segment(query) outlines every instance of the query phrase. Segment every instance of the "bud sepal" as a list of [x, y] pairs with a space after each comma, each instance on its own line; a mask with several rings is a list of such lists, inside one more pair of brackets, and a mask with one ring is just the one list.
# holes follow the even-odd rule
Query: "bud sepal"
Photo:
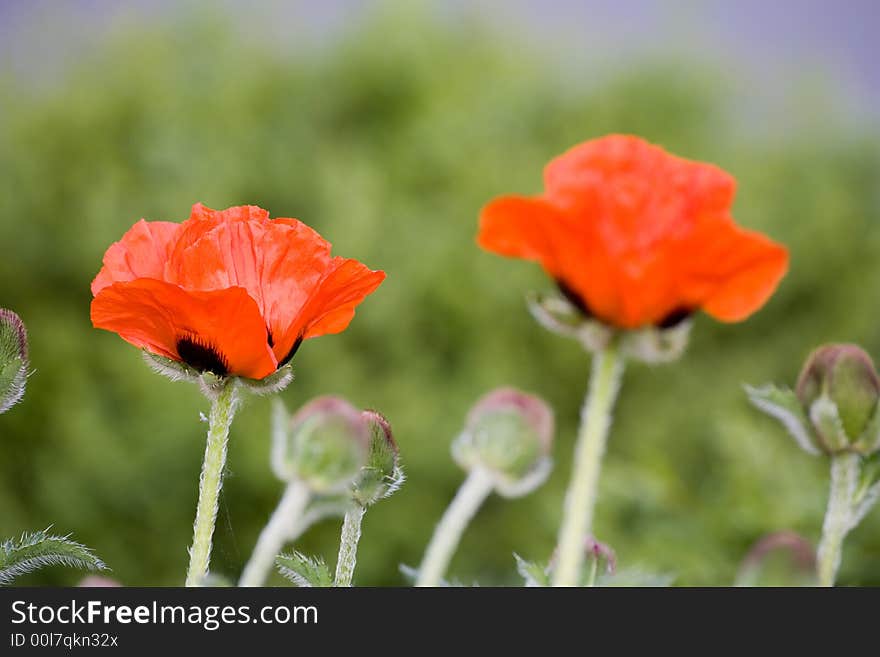
[[405, 475], [400, 465], [399, 450], [392, 433], [391, 425], [381, 413], [373, 410], [366, 410], [361, 413], [370, 430], [370, 446], [367, 461], [354, 481], [352, 487], [352, 497], [357, 504], [367, 507], [394, 494], [405, 483]]
[[652, 364], [672, 362], [680, 358], [687, 347], [693, 322], [688, 315], [668, 326], [647, 326], [639, 329], [621, 330], [606, 324], [596, 318], [586, 315], [562, 295], [532, 293], [527, 296], [527, 303], [530, 313], [541, 326], [556, 334], [575, 339], [590, 353], [604, 352], [615, 340], [623, 356], [629, 359]]
[[273, 471], [283, 482], [302, 481], [314, 493], [320, 495], [331, 495], [343, 492], [351, 487], [355, 478], [367, 461], [370, 447], [370, 431], [367, 422], [359, 411], [346, 401], [337, 397], [326, 396], [317, 398], [306, 404], [288, 421], [282, 405], [279, 401], [274, 410], [272, 462]]
[[9, 310], [0, 308], [0, 414], [4, 413], [21, 400], [24, 394], [27, 380], [29, 367], [27, 333], [24, 323], [17, 314]]

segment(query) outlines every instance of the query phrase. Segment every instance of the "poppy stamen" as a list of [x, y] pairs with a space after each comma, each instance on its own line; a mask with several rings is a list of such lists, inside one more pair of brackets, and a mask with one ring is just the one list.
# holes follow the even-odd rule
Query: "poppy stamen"
[[280, 368], [284, 366], [289, 363], [299, 348], [303, 340], [303, 336], [299, 336], [294, 343], [291, 349], [285, 357], [279, 362], [278, 367]]
[[210, 372], [219, 376], [227, 376], [230, 370], [228, 359], [213, 346], [204, 342], [199, 336], [192, 335], [179, 338], [176, 344], [177, 351], [180, 359], [188, 365], [201, 372]]

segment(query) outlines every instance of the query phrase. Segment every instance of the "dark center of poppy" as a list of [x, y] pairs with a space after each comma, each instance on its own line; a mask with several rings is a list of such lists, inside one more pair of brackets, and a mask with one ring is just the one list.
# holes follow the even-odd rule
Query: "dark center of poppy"
[[693, 310], [683, 307], [675, 309], [657, 323], [657, 327], [661, 329], [671, 329], [687, 319], [693, 314]]
[[587, 318], [590, 318], [594, 316], [586, 303], [579, 294], [562, 279], [557, 279], [556, 282], [559, 290], [564, 297]]
[[229, 364], [227, 358], [214, 347], [195, 335], [188, 335], [178, 339], [176, 346], [179, 357], [183, 362], [201, 372], [211, 372], [219, 376], [226, 376], [229, 372]]
[[282, 367], [288, 363], [289, 363], [299, 348], [303, 340], [302, 336], [297, 338], [288, 354], [280, 361], [278, 367]]
[[[560, 293], [576, 308], [587, 318], [593, 318], [595, 315], [580, 295], [562, 279], [555, 280]], [[694, 313], [693, 309], [685, 307], [681, 307], [675, 309], [656, 323], [657, 328], [664, 329], [669, 329], [678, 325], [689, 318]]]

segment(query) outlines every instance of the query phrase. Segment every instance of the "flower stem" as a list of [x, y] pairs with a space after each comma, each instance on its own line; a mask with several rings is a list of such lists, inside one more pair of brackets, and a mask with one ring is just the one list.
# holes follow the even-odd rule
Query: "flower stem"
[[268, 574], [271, 570], [277, 556], [287, 541], [292, 540], [297, 524], [312, 497], [307, 485], [295, 479], [287, 487], [281, 500], [260, 535], [253, 553], [245, 567], [239, 583], [240, 587], [258, 587], [263, 585]]
[[334, 586], [341, 587], [347, 587], [351, 586], [354, 570], [356, 565], [358, 544], [361, 534], [361, 522], [366, 510], [363, 506], [357, 505], [347, 511], [344, 517], [341, 533], [340, 546], [336, 569]]
[[493, 489], [493, 477], [488, 471], [480, 467], [473, 467], [438, 524], [424, 556], [415, 585], [421, 587], [439, 586], [443, 576], [465, 528], [478, 509]]
[[186, 579], [186, 586], [198, 586], [208, 573], [212, 546], [212, 541], [222, 484], [222, 478], [227, 452], [227, 444], [230, 426], [238, 404], [237, 382], [230, 378], [222, 382], [212, 402], [204, 460], [199, 481], [199, 496], [194, 526], [192, 546], [189, 551], [190, 559]]
[[611, 413], [619, 388], [624, 363], [615, 346], [612, 344], [594, 356], [589, 393], [581, 411], [581, 422], [575, 450], [572, 474], [565, 500], [562, 525], [560, 530], [557, 551], [557, 561], [552, 584], [556, 586], [578, 586], [585, 551], [584, 542], [590, 531], [597, 493], [601, 463], [611, 423]]
[[592, 561], [590, 565], [590, 568], [586, 584], [586, 586], [593, 587], [596, 585], [597, 577], [598, 575], [599, 559], [597, 555]]
[[841, 558], [843, 542], [852, 525], [852, 515], [854, 498], [859, 476], [859, 455], [850, 453], [844, 453], [831, 456], [831, 475], [830, 494], [817, 555], [818, 578], [820, 586], [830, 587], [834, 585]]

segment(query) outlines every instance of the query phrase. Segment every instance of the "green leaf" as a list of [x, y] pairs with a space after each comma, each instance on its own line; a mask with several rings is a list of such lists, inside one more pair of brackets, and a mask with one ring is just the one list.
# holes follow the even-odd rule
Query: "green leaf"
[[19, 576], [39, 569], [46, 566], [60, 565], [89, 570], [104, 570], [108, 567], [84, 545], [71, 540], [69, 536], [57, 536], [48, 534], [51, 527], [45, 530], [31, 533], [24, 533], [18, 540], [10, 539], [0, 544], [0, 585], [8, 585]]
[[276, 564], [280, 573], [296, 585], [300, 587], [328, 587], [332, 586], [333, 581], [328, 568], [321, 557], [309, 557], [299, 552], [295, 551], [288, 554], [283, 554], [276, 557]]
[[523, 559], [518, 554], [514, 553], [513, 555], [516, 561], [517, 566], [517, 570], [524, 580], [527, 587], [544, 587], [549, 586], [549, 578], [547, 566], [536, 562], [531, 562]]
[[820, 454], [819, 449], [815, 446], [810, 433], [810, 424], [798, 399], [794, 392], [788, 389], [777, 387], [771, 384], [758, 387], [745, 385], [744, 389], [752, 404], [762, 411], [780, 421], [802, 449], [808, 453], [816, 455]]

